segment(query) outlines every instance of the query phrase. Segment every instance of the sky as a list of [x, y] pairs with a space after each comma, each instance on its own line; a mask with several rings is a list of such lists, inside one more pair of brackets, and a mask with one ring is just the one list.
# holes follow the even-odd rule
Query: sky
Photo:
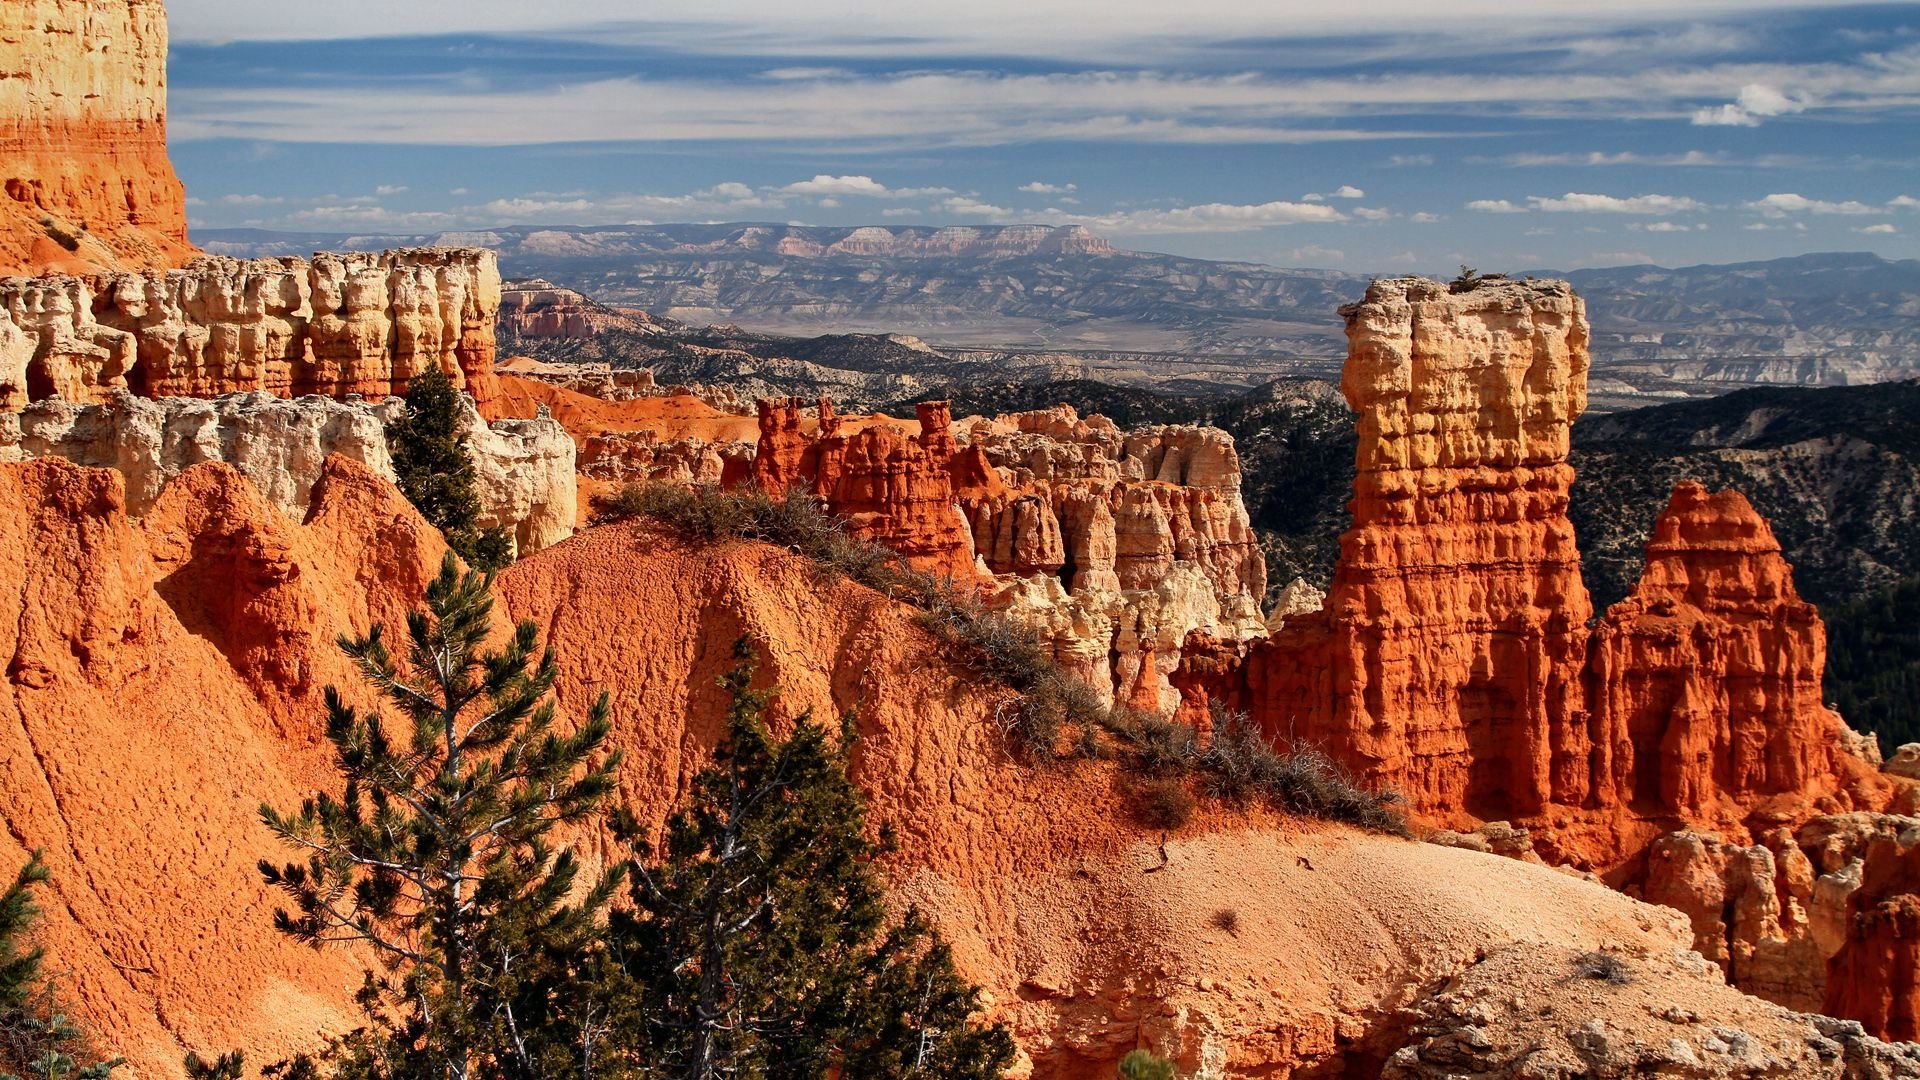
[[1871, 251], [1892, 259], [1920, 256], [1920, 3], [1866, 6], [1761, 0], [1584, 0], [1579, 5], [1505, 0], [945, 0], [349, 0], [293, 5], [246, 0], [171, 0], [169, 137], [194, 225], [337, 233], [427, 232], [506, 225], [764, 221], [816, 225], [1081, 224], [1125, 247], [1212, 258], [1376, 272], [1732, 262], [1820, 251]]

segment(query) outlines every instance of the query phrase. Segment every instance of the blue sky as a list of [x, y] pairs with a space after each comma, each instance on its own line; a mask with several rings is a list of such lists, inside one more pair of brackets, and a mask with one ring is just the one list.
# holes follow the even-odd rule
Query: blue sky
[[495, 225], [754, 220], [826, 225], [1081, 223], [1125, 246], [1208, 257], [1374, 271], [1723, 262], [1833, 249], [1920, 256], [1920, 6], [1777, 3], [1766, 0], [1588, 0], [1580, 5], [1432, 0], [976, 0], [917, 4], [778, 0], [337, 0], [325, 5], [262, 4], [255, 0], [171, 0], [170, 138], [195, 225], [337, 232], [428, 232]]

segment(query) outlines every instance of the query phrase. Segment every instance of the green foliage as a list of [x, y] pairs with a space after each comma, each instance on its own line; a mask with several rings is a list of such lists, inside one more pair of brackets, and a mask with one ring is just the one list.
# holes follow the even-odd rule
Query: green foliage
[[84, 1033], [60, 1011], [54, 984], [42, 972], [43, 951], [24, 942], [40, 913], [30, 890], [49, 880], [49, 872], [36, 849], [0, 899], [0, 1080], [104, 1080], [125, 1061], [118, 1058], [82, 1065], [76, 1055], [90, 1056]]
[[1453, 294], [1468, 293], [1490, 283], [1507, 279], [1507, 275], [1495, 273], [1483, 274], [1476, 269], [1463, 263], [1456, 278], [1449, 282], [1449, 292]]
[[210, 1061], [202, 1058], [198, 1053], [190, 1051], [185, 1057], [183, 1065], [188, 1080], [241, 1080], [244, 1064], [243, 1051], [233, 1050]]
[[475, 523], [480, 508], [475, 488], [475, 471], [461, 427], [463, 410], [459, 392], [445, 373], [433, 368], [410, 379], [405, 398], [407, 413], [389, 428], [389, 448], [400, 490], [428, 522], [443, 532], [450, 547], [472, 566], [481, 570], [497, 570], [512, 560], [512, 540], [503, 529], [478, 530]]
[[792, 1078], [998, 1077], [1012, 1061], [1013, 1045], [1005, 1029], [974, 1024], [979, 993], [956, 976], [948, 950], [915, 911], [890, 923], [874, 861], [884, 848], [870, 837], [863, 796], [846, 774], [852, 727], [844, 723], [838, 740], [803, 716], [785, 742], [774, 740], [762, 716], [774, 692], [751, 690], [754, 656], [744, 639], [736, 647], [737, 665], [720, 681], [731, 699], [726, 736], [652, 852], [631, 814], [617, 814], [617, 833], [636, 846], [630, 910], [614, 912], [607, 932], [618, 980], [638, 991], [629, 1014], [611, 1024], [639, 1075], [707, 1080], [717, 1077]]
[[557, 730], [549, 693], [557, 673], [554, 654], [537, 652], [537, 628], [522, 621], [503, 650], [483, 650], [492, 630], [490, 577], [460, 571], [451, 553], [427, 591], [424, 609], [408, 613], [406, 665], [395, 662], [379, 624], [364, 637], [339, 640], [365, 679], [404, 719], [397, 733], [376, 713], [360, 714], [328, 686], [326, 732], [345, 783], [340, 795], [323, 793], [289, 815], [263, 805], [262, 820], [306, 861], [260, 865], [262, 875], [291, 899], [295, 910], [275, 912], [279, 930], [316, 947], [339, 942], [363, 942], [383, 960], [383, 974], [368, 973], [359, 1000], [369, 1023], [313, 1059], [287, 1066], [347, 1077], [535, 1076], [569, 1051], [555, 1027], [571, 1016], [561, 999], [572, 984], [572, 970], [597, 936], [597, 920], [621, 880], [616, 867], [574, 895], [580, 867], [571, 849], [550, 847], [548, 836], [557, 825], [589, 819], [612, 789], [618, 752], [598, 757], [611, 727], [604, 694], [572, 734]]
[[78, 252], [82, 237], [86, 231], [84, 225], [76, 230], [65, 225], [50, 215], [43, 215], [40, 219], [40, 224], [47, 235], [62, 247], [70, 252]]
[[1303, 744], [1279, 750], [1242, 714], [1216, 710], [1212, 742], [1198, 760], [1204, 785], [1212, 795], [1234, 803], [1257, 798], [1295, 814], [1349, 823], [1373, 831], [1405, 836], [1408, 832], [1396, 793], [1367, 790], [1320, 748]]
[[24, 1006], [39, 982], [43, 953], [41, 949], [27, 945], [25, 939], [39, 913], [32, 897], [31, 888], [49, 880], [49, 872], [36, 849], [17, 874], [14, 882], [0, 898], [0, 1008], [15, 1009]]
[[1878, 735], [1883, 753], [1889, 753], [1906, 743], [1920, 741], [1920, 576], [1902, 580], [1890, 588], [1827, 611], [1828, 655], [1825, 683], [1828, 698], [1853, 728]]
[[1173, 1080], [1176, 1075], [1174, 1063], [1158, 1057], [1143, 1049], [1137, 1049], [1128, 1053], [1120, 1062], [1118, 1069], [1121, 1080]]

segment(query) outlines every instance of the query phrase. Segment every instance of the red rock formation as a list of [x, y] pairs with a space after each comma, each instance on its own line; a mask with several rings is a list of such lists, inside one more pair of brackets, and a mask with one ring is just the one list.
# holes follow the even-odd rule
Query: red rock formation
[[899, 552], [914, 568], [963, 581], [975, 577], [974, 552], [966, 524], [956, 509], [950, 466], [956, 451], [946, 402], [921, 403], [916, 407], [920, 433], [911, 436], [895, 425], [873, 421], [847, 435], [829, 400], [820, 400], [817, 435], [803, 431], [799, 399], [760, 402], [759, 421], [761, 435], [754, 461], [754, 480], [766, 492], [802, 490], [823, 500], [829, 512], [846, 520], [853, 534]]
[[[610, 330], [622, 330], [640, 334], [657, 332], [657, 327], [646, 317], [614, 310], [592, 300], [585, 295], [541, 279], [529, 279], [512, 282], [503, 287], [498, 326], [503, 336], [518, 340], [590, 340]], [[651, 376], [648, 372], [647, 385], [651, 387]]]
[[1825, 630], [1813, 606], [1799, 599], [1790, 570], [1766, 521], [1735, 491], [1710, 494], [1697, 482], [1678, 485], [1647, 546], [1647, 566], [1633, 594], [1610, 609], [1593, 638], [1589, 700], [1598, 734], [1591, 753], [1595, 800], [1701, 820], [1719, 810], [1724, 799], [1745, 807], [1773, 795], [1789, 795], [1810, 803], [1847, 782], [1851, 757], [1842, 748], [1842, 720], [1824, 705], [1822, 682], [1825, 658]]
[[411, 376], [434, 367], [446, 372], [473, 395], [486, 416], [496, 396], [494, 321], [501, 293], [496, 256], [481, 249], [402, 249], [379, 254], [317, 255], [313, 260], [204, 258], [187, 269], [106, 275], [93, 279], [54, 276], [0, 280], [0, 408], [13, 409], [56, 393], [71, 401], [100, 402], [122, 389], [148, 396], [210, 396], [241, 390], [263, 390], [283, 396], [358, 394], [374, 398], [403, 391]]
[[1255, 649], [1247, 662], [1248, 702], [1257, 720], [1272, 734], [1321, 742], [1369, 781], [1399, 789], [1425, 814], [1493, 819], [1537, 813], [1552, 801], [1581, 803], [1588, 793], [1581, 673], [1589, 605], [1565, 508], [1572, 474], [1566, 463], [1570, 426], [1585, 404], [1587, 330], [1582, 303], [1564, 283], [1499, 283], [1457, 295], [1436, 281], [1398, 279], [1373, 282], [1363, 303], [1344, 309], [1351, 349], [1341, 388], [1361, 419], [1352, 527], [1341, 539], [1341, 556], [1323, 613], [1297, 618]]
[[1900, 1041], [1920, 1040], [1920, 845], [1893, 838], [1879, 839], [1868, 849], [1861, 887], [1854, 893], [1849, 906], [1845, 943], [1829, 962], [1826, 1013], [1859, 1020], [1871, 1034]]
[[9, 0], [0, 13], [0, 133], [0, 275], [178, 265], [195, 253], [187, 242], [184, 192], [167, 157], [165, 130], [167, 30], [162, 0]]

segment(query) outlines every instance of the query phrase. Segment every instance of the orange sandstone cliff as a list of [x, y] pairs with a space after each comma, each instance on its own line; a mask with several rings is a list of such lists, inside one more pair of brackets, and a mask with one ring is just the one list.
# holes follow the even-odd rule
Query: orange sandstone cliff
[[0, 276], [50, 270], [128, 269], [177, 266], [196, 253], [188, 244], [184, 194], [167, 155], [165, 133], [167, 29], [162, 0], [10, 0], [0, 7], [0, 217]]

